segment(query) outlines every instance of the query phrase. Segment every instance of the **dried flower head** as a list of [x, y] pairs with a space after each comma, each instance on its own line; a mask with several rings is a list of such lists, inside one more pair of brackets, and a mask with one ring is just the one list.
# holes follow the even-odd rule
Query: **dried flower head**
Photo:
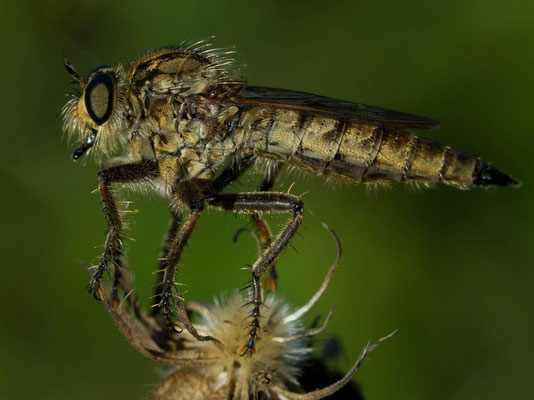
[[[366, 346], [357, 361], [342, 379], [329, 386], [304, 394], [298, 380], [303, 364], [308, 361], [312, 349], [310, 337], [319, 333], [325, 328], [332, 315], [332, 308], [321, 327], [310, 329], [303, 328], [302, 318], [325, 291], [338, 264], [341, 254], [341, 249], [338, 238], [332, 230], [328, 227], [338, 246], [338, 253], [320, 288], [305, 305], [297, 309], [291, 308], [279, 294], [271, 294], [265, 297], [262, 328], [254, 353], [243, 356], [240, 348], [246, 337], [250, 320], [245, 297], [237, 292], [225, 301], [220, 300], [209, 306], [194, 302], [189, 303], [187, 308], [181, 307], [178, 311], [184, 330], [180, 333], [171, 333], [143, 310], [126, 276], [122, 281], [126, 295], [121, 304], [114, 302], [111, 287], [104, 290], [105, 305], [120, 332], [137, 351], [157, 362], [176, 367], [152, 394], [150, 400], [209, 399], [321, 399], [334, 393], [348, 383], [367, 355], [381, 342], [392, 335], [380, 339], [375, 344]], [[190, 314], [198, 314], [198, 320], [194, 325], [190, 320]]]

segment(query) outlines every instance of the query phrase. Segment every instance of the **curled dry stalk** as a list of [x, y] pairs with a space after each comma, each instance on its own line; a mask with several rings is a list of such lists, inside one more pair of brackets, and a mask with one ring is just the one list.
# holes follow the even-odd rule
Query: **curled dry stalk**
[[[290, 307], [279, 295], [273, 294], [266, 296], [264, 306], [264, 321], [254, 354], [241, 357], [239, 349], [247, 333], [247, 328], [250, 323], [246, 309], [247, 298], [237, 293], [225, 301], [216, 301], [211, 306], [191, 301], [180, 313], [181, 322], [185, 329], [180, 333], [169, 332], [158, 320], [144, 311], [129, 278], [126, 268], [118, 268], [122, 271], [121, 288], [124, 295], [121, 302], [117, 302], [112, 287], [102, 287], [104, 304], [121, 334], [138, 352], [159, 363], [174, 367], [173, 371], [150, 395], [149, 400], [165, 400], [266, 399], [307, 400], [320, 399], [330, 396], [347, 384], [369, 354], [383, 341], [391, 337], [393, 333], [364, 348], [354, 365], [340, 380], [326, 387], [304, 393], [299, 383], [299, 377], [303, 363], [309, 359], [311, 352], [310, 337], [323, 331], [332, 315], [333, 307], [320, 328], [304, 329], [301, 319], [318, 300], [327, 288], [341, 257], [341, 244], [335, 232], [328, 226], [323, 224], [335, 241], [337, 249], [336, 259], [329, 269], [321, 286], [305, 305], [295, 310]], [[188, 318], [192, 312], [199, 316], [198, 322], [194, 324]]]

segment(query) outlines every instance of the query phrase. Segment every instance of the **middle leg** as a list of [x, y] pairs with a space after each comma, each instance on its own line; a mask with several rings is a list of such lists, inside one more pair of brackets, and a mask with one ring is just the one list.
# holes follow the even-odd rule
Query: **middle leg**
[[[166, 327], [174, 329], [177, 325], [171, 320], [174, 313], [174, 297], [172, 292], [176, 286], [175, 280], [176, 266], [197, 222], [204, 204], [204, 198], [213, 194], [218, 193], [231, 183], [251, 167], [255, 160], [253, 154], [245, 157], [237, 156], [232, 160], [214, 180], [197, 185], [193, 182], [183, 182], [176, 184], [173, 190], [173, 203], [170, 208], [172, 216], [172, 222], [164, 244], [157, 272], [157, 279], [154, 297], [160, 300], [154, 304], [152, 314], [157, 315], [161, 310]], [[193, 212], [184, 222], [175, 208], [176, 203], [183, 204]], [[177, 292], [177, 302], [182, 301]], [[179, 312], [181, 303], [177, 307]]]
[[160, 300], [152, 306], [161, 311], [165, 326], [170, 330], [181, 331], [180, 327], [173, 319], [175, 312], [175, 305], [180, 306], [183, 300], [180, 293], [176, 291], [177, 284], [175, 280], [178, 263], [190, 237], [200, 217], [202, 207], [197, 208], [193, 208], [178, 230], [172, 228], [178, 228], [178, 217], [175, 216], [167, 241], [166, 252], [160, 261], [160, 267], [159, 276], [161, 276], [161, 280], [157, 287], [156, 297]]
[[[156, 276], [155, 282], [156, 280], [155, 290], [153, 298], [161, 298], [161, 295], [163, 288], [162, 282], [164, 281], [164, 276], [167, 264], [167, 257], [172, 247], [175, 242], [175, 239], [182, 224], [182, 218], [177, 215], [171, 210], [172, 220], [167, 234], [164, 241], [163, 247], [161, 251], [161, 257], [158, 263], [158, 269], [154, 272]], [[160, 307], [152, 307], [152, 315], [155, 316], [160, 312]]]

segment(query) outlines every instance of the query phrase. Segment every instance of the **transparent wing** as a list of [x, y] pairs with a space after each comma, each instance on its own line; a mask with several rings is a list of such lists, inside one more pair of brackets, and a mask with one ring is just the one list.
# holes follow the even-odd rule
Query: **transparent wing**
[[440, 122], [433, 119], [374, 106], [335, 99], [296, 91], [259, 87], [247, 87], [240, 93], [239, 97], [234, 97], [217, 100], [227, 104], [244, 105], [260, 105], [268, 107], [287, 109], [313, 114], [322, 115], [338, 119], [343, 119], [365, 124], [389, 128], [399, 128], [436, 129], [440, 127]]

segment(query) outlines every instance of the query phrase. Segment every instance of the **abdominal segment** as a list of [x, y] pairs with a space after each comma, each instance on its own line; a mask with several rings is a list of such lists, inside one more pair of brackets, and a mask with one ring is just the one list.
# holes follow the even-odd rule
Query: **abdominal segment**
[[443, 182], [461, 188], [466, 188], [472, 185], [485, 185], [506, 186], [518, 183], [505, 174], [484, 163], [477, 157], [427, 139], [417, 137], [411, 132], [356, 123], [349, 120], [336, 119], [290, 110], [265, 109], [260, 112], [253, 110], [259, 116], [249, 131], [250, 142], [256, 154], [263, 157], [282, 160], [297, 168], [314, 174], [332, 177], [340, 180], [358, 183], [416, 182], [423, 183]]

